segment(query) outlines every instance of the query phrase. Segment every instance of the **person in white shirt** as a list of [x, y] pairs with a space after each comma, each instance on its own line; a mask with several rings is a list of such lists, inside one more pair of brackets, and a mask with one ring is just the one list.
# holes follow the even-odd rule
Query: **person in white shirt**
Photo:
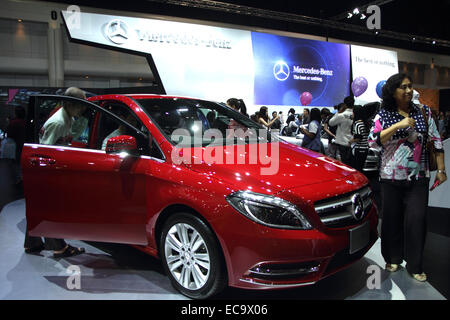
[[279, 113], [281, 124], [284, 124], [284, 116], [282, 112], [283, 111], [279, 111]]
[[339, 110], [329, 121], [329, 126], [337, 126], [335, 143], [337, 144], [340, 156], [342, 162], [350, 166], [351, 164], [351, 151], [350, 142], [353, 138], [352, 131], [351, 132], [353, 121], [353, 110], [354, 98], [350, 97], [344, 98], [344, 103]]
[[[73, 117], [79, 117], [84, 112], [85, 108], [83, 105], [65, 101], [63, 106], [58, 110], [46, 121], [41, 129], [39, 136], [39, 143], [49, 145], [69, 145], [72, 140], [72, 126], [74, 121]], [[65, 95], [75, 97], [81, 99], [86, 99], [84, 92], [78, 88], [72, 87], [67, 89]]]

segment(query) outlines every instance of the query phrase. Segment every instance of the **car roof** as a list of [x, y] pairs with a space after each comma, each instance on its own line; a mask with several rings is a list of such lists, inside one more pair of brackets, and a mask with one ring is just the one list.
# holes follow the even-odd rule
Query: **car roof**
[[87, 98], [91, 101], [96, 100], [110, 100], [108, 99], [117, 100], [122, 100], [118, 97], [123, 97], [130, 98], [135, 100], [146, 99], [179, 99], [196, 100], [209, 101], [218, 103], [222, 103], [221, 101], [204, 99], [202, 98], [183, 96], [170, 95], [160, 94], [154, 94], [134, 93], [129, 94], [102, 94], [94, 96]]
[[188, 99], [203, 100], [194, 97], [180, 96], [171, 95], [155, 94], [125, 94], [123, 95], [134, 99], [154, 99], [156, 98], [161, 99], [159, 98], [166, 99]]

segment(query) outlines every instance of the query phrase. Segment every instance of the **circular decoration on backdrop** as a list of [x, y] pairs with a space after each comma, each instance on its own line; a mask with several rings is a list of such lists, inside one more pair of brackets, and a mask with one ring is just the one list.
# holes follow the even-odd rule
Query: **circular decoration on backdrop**
[[361, 95], [367, 90], [368, 84], [367, 80], [363, 77], [356, 77], [351, 85], [351, 87], [352, 91], [355, 97], [357, 97]]
[[382, 89], [386, 82], [386, 80], [383, 80], [379, 82], [378, 83], [376, 87], [376, 92], [379, 98], [383, 97], [382, 96]]
[[300, 97], [300, 101], [303, 106], [306, 106], [310, 104], [312, 100], [312, 94], [309, 92], [303, 92]]

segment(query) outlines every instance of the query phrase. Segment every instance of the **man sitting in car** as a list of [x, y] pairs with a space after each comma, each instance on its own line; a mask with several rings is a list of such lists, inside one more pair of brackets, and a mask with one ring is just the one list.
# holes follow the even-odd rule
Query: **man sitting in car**
[[[128, 134], [128, 129], [125, 125], [121, 124], [120, 124], [118, 128], [112, 132], [103, 140], [102, 145], [102, 150], [106, 149], [107, 142], [110, 138], [114, 137]], [[135, 127], [137, 125], [137, 121], [136, 120], [130, 112], [123, 111], [123, 112], [119, 114], [119, 117], [130, 124]]]

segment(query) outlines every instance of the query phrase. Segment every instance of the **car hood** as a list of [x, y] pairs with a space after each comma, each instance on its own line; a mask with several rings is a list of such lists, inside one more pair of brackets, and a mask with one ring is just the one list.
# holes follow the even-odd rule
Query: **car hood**
[[[274, 194], [282, 191], [300, 186], [313, 185], [326, 181], [340, 179], [358, 172], [336, 160], [286, 142], [272, 143], [259, 145], [258, 153], [266, 146], [268, 157], [259, 157], [255, 163], [250, 161], [251, 155], [255, 153], [255, 149], [252, 149], [252, 145], [219, 147], [191, 148], [191, 164], [184, 164], [189, 168], [194, 171], [214, 178], [227, 184], [236, 190], [249, 190], [260, 193], [269, 194]], [[223, 158], [222, 164], [205, 161], [205, 155], [218, 155], [222, 154]], [[238, 158], [243, 163], [239, 165]], [[214, 153], [209, 148], [214, 148]], [[234, 159], [230, 155], [234, 153]], [[278, 145], [278, 153], [276, 149]]]

